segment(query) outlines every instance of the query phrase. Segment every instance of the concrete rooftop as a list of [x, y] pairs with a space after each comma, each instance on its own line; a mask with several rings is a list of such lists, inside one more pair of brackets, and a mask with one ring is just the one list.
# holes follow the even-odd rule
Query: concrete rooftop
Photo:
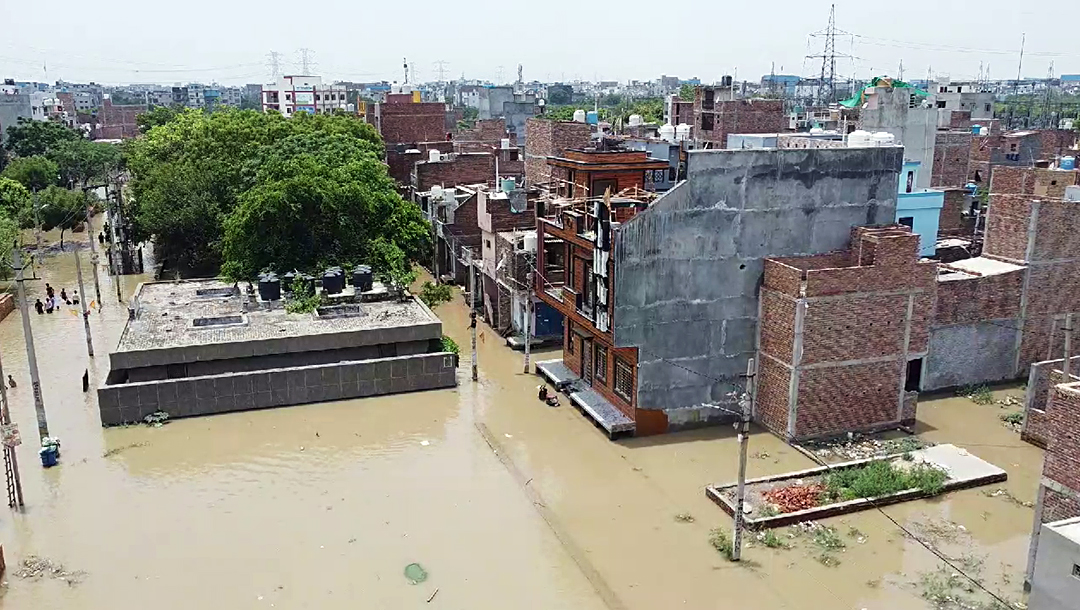
[[976, 258], [965, 259], [942, 265], [943, 270], [955, 273], [944, 273], [939, 276], [939, 280], [946, 281], [963, 279], [973, 276], [988, 276], [1002, 274], [1023, 269], [1025, 267], [981, 256]]
[[[404, 302], [393, 300], [360, 303], [364, 315], [321, 319], [313, 314], [289, 314], [282, 308], [242, 312], [242, 296], [201, 296], [196, 291], [211, 289], [229, 289], [233, 284], [216, 279], [173, 282], [148, 282], [140, 285], [136, 293], [138, 312], [136, 318], [128, 321], [116, 351], [125, 352], [265, 340], [438, 323], [438, 319], [425, 307], [414, 299]], [[194, 327], [193, 321], [200, 318], [215, 318], [245, 315], [245, 322], [202, 328]]]
[[1080, 517], [1063, 520], [1048, 524], [1047, 526], [1080, 546]]

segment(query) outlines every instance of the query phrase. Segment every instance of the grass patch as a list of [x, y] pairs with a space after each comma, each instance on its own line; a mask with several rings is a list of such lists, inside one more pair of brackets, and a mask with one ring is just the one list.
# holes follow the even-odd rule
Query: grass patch
[[675, 521], [683, 523], [694, 523], [695, 519], [692, 514], [685, 512], [674, 515]]
[[732, 541], [724, 530], [717, 528], [710, 530], [709, 540], [709, 544], [729, 561], [733, 561], [734, 553]]
[[771, 530], [767, 530], [762, 534], [760, 536], [760, 540], [766, 547], [776, 549], [786, 549], [791, 547], [787, 542], [777, 535]]
[[967, 398], [980, 405], [988, 405], [993, 403], [993, 397], [989, 387], [983, 384], [977, 385], [967, 385], [962, 387], [957, 391], [957, 395]]
[[1005, 423], [1013, 425], [1022, 425], [1024, 418], [1024, 412], [1012, 412], [1014, 413], [1003, 414], [999, 416], [1000, 420]]
[[840, 566], [841, 562], [838, 558], [828, 552], [824, 552], [817, 556], [817, 560], [823, 565], [827, 567], [835, 567]]
[[758, 511], [758, 516], [762, 518], [772, 517], [776, 516], [780, 514], [778, 508], [774, 505], [770, 503], [765, 503]]
[[876, 498], [915, 488], [919, 489], [929, 495], [935, 495], [941, 492], [948, 475], [944, 470], [927, 464], [915, 464], [906, 468], [900, 468], [887, 461], [876, 461], [863, 466], [832, 471], [824, 477], [827, 498], [833, 501], [847, 501], [862, 498]]
[[460, 349], [457, 343], [451, 338], [445, 335], [441, 336], [442, 348], [443, 351], [452, 353], [460, 357]]
[[813, 537], [813, 542], [824, 550], [828, 551], [844, 549], [847, 546], [837, 532], [835, 528], [827, 526], [821, 526], [814, 530]]

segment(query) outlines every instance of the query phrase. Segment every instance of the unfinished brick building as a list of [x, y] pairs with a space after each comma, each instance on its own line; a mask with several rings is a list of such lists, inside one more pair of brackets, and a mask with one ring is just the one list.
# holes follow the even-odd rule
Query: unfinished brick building
[[934, 153], [931, 181], [931, 187], [960, 187], [965, 185], [969, 180], [973, 134], [970, 130], [954, 131], [938, 131], [935, 135]]
[[693, 138], [706, 147], [726, 148], [728, 134], [777, 133], [785, 131], [789, 125], [789, 119], [784, 112], [782, 100], [754, 99], [735, 99], [731, 86], [697, 87], [695, 91], [694, 109]]
[[1080, 382], [1075, 382], [1053, 386], [1050, 390], [1045, 413], [1048, 419], [1046, 453], [1035, 506], [1035, 515], [1026, 572], [1026, 581], [1030, 582], [1034, 569], [1041, 525], [1064, 519], [1080, 517]]
[[531, 118], [526, 121], [526, 141], [524, 154], [526, 184], [535, 186], [548, 183], [551, 178], [552, 169], [548, 162], [548, 157], [561, 155], [565, 150], [573, 148], [585, 148], [590, 144], [592, 129], [589, 124], [565, 121], [555, 121], [544, 118]]
[[123, 139], [136, 137], [139, 133], [137, 121], [138, 116], [147, 112], [147, 106], [142, 104], [124, 105], [115, 105], [107, 97], [103, 102], [103, 106], [98, 116], [100, 121], [97, 131], [96, 137], [102, 139]]
[[879, 227], [853, 228], [851, 250], [814, 256], [766, 259], [760, 299], [761, 314], [758, 383], [755, 419], [775, 434], [790, 440], [833, 436], [854, 431], [872, 431], [914, 423], [922, 363], [928, 347], [929, 318], [935, 296], [937, 263], [919, 259], [919, 237], [902, 225]]
[[549, 182], [555, 192], [566, 197], [601, 197], [608, 188], [613, 194], [626, 191], [644, 190], [646, 185], [646, 173], [658, 170], [666, 172], [669, 168], [670, 160], [650, 158], [648, 151], [618, 149], [608, 150], [586, 149], [568, 149], [559, 154], [548, 157], [548, 163], [552, 167]]

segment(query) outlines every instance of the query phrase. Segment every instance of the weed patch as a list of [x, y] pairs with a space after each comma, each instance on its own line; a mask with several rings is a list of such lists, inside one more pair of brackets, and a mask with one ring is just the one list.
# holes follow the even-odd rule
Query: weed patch
[[733, 544], [726, 532], [718, 528], [716, 528], [710, 531], [709, 541], [710, 545], [728, 560], [732, 562], [734, 555]]

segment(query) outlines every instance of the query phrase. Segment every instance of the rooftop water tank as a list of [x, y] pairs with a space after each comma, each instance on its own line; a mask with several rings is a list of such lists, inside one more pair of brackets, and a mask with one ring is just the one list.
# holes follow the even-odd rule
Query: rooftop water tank
[[847, 146], [850, 148], [858, 148], [871, 146], [873, 141], [873, 134], [864, 130], [856, 130], [847, 135]]
[[819, 127], [814, 127], [809, 130], [810, 135], [820, 135], [825, 133], [825, 130]]
[[523, 249], [528, 252], [536, 252], [537, 236], [535, 232], [525, 234], [523, 241]]
[[352, 277], [354, 288], [359, 292], [363, 292], [372, 290], [373, 284], [373, 275], [370, 266], [366, 265], [359, 265], [353, 269]]
[[455, 188], [451, 187], [449, 188], [444, 188], [442, 193], [444, 203], [449, 204], [454, 204], [456, 201], [456, 192]]
[[582, 123], [586, 122], [586, 113], [584, 109], [579, 109], [574, 111], [573, 116], [573, 121], [576, 122]]
[[338, 294], [342, 292], [345, 284], [345, 279], [341, 267], [330, 267], [323, 273], [322, 280], [323, 291], [329, 294]]
[[971, 128], [974, 135], [980, 135], [980, 134], [982, 127], [980, 124], [973, 124]]
[[675, 133], [676, 131], [675, 127], [670, 124], [666, 124], [661, 126], [659, 130], [659, 137], [663, 140], [669, 142], [674, 142], [676, 139]]
[[1071, 156], [1063, 156], [1060, 161], [1060, 169], [1065, 170], [1074, 170], [1076, 167], [1075, 161], [1075, 157]]
[[874, 133], [872, 137], [874, 147], [875, 146], [892, 146], [895, 142], [895, 136], [891, 133], [882, 131]]
[[428, 158], [429, 162], [436, 162], [440, 161], [441, 156], [441, 152], [436, 149], [432, 149], [428, 151]]
[[979, 129], [978, 135], [983, 136], [987, 136], [989, 133], [989, 128], [985, 126], [981, 126]]
[[500, 143], [502, 149], [509, 149], [511, 146], [511, 140], [508, 138], [502, 138]]
[[271, 301], [280, 300], [281, 296], [281, 282], [274, 272], [267, 272], [258, 275], [258, 290], [261, 301]]
[[599, 121], [598, 113], [595, 111], [587, 111], [586, 114], [586, 120], [585, 122], [591, 125], [596, 125]]
[[676, 141], [682, 141], [689, 140], [691, 136], [691, 126], [687, 124], [683, 123], [678, 125], [675, 129], [676, 137]]
[[430, 188], [430, 193], [432, 200], [437, 201], [441, 200], [443, 196], [443, 188], [439, 185], [435, 185]]
[[516, 179], [512, 177], [511, 178], [503, 179], [501, 182], [501, 188], [503, 192], [509, 193], [514, 191], [516, 187]]
[[637, 114], [631, 114], [628, 119], [629, 123], [629, 126], [633, 127], [642, 125], [643, 121], [642, 116]]

